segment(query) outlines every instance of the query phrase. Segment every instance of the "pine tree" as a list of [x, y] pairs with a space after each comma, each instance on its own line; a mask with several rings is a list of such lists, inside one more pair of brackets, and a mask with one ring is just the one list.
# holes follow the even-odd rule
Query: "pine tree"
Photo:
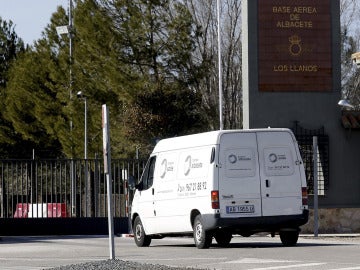
[[132, 143], [131, 147], [135, 151], [135, 145], [140, 146], [147, 152], [156, 138], [160, 138], [184, 134], [204, 129], [206, 124], [200, 112], [201, 96], [193, 90], [193, 86], [197, 84], [203, 73], [202, 65], [194, 61], [191, 57], [195, 44], [195, 37], [199, 34], [190, 14], [181, 1], [172, 1], [166, 0], [156, 1], [152, 0], [144, 1], [138, 0], [132, 1], [121, 0], [117, 1], [102, 1], [103, 5], [112, 19], [114, 26], [114, 47], [118, 56], [118, 66], [126, 66], [126, 78], [131, 79], [123, 87], [129, 98], [124, 102], [125, 138]]
[[6, 90], [7, 95], [6, 100], [7, 104], [6, 117], [13, 125], [18, 135], [32, 143], [36, 149], [51, 149], [67, 157], [82, 157], [84, 149], [84, 100], [76, 98], [76, 93], [81, 92], [86, 97], [88, 119], [88, 157], [93, 157], [97, 153], [102, 152], [101, 119], [101, 104], [107, 104], [110, 109], [112, 152], [115, 157], [128, 156], [134, 152], [136, 147], [148, 150], [154, 138], [179, 135], [204, 129], [204, 121], [199, 109], [201, 97], [193, 88], [203, 71], [201, 66], [192, 60], [191, 54], [194, 49], [194, 37], [198, 34], [188, 11], [179, 1], [112, 1], [78, 0], [73, 13], [74, 27], [71, 31], [73, 38], [73, 57], [70, 62], [69, 51], [69, 36], [57, 36], [56, 26], [68, 24], [68, 18], [62, 6], [53, 14], [50, 24], [46, 27], [41, 38], [18, 59], [11, 70], [10, 82]]
[[11, 122], [7, 121], [4, 117], [5, 110], [7, 105], [5, 101], [6, 95], [5, 89], [8, 83], [9, 77], [9, 70], [11, 66], [19, 55], [25, 50], [23, 41], [18, 37], [15, 31], [12, 21], [4, 21], [0, 16], [0, 104], [1, 108], [0, 113], [0, 158], [6, 158], [10, 156], [20, 156], [23, 154], [22, 149], [19, 145], [24, 145], [21, 140], [21, 138], [15, 132]]

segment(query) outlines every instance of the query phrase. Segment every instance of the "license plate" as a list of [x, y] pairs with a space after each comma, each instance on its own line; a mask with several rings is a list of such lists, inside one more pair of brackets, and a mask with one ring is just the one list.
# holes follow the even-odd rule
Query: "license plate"
[[232, 206], [226, 206], [226, 213], [230, 214], [233, 213], [254, 213], [255, 211], [254, 205], [236, 205]]

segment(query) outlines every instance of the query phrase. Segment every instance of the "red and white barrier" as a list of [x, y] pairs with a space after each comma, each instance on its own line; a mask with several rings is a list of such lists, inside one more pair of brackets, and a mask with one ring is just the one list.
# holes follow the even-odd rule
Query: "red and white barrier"
[[14, 218], [59, 218], [68, 217], [66, 204], [64, 203], [47, 203], [37, 204], [23, 203], [19, 203], [16, 205], [16, 209], [14, 214]]

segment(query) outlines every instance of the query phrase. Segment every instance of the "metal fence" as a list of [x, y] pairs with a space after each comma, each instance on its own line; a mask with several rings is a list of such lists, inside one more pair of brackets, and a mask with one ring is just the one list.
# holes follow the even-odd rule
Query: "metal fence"
[[292, 129], [295, 135], [298, 142], [300, 151], [304, 164], [307, 181], [308, 189], [308, 193], [312, 195], [314, 194], [314, 181], [313, 152], [313, 138], [315, 135], [318, 139], [318, 151], [317, 164], [318, 172], [317, 170], [318, 178], [318, 195], [326, 195], [326, 191], [328, 190], [330, 181], [329, 164], [329, 136], [325, 132], [324, 128], [314, 129], [312, 130], [301, 127], [298, 122], [295, 122], [294, 128]]
[[[80, 159], [69, 159], [67, 160], [0, 160], [0, 218], [22, 218], [31, 217], [35, 218], [64, 217], [107, 217], [106, 183], [103, 162], [99, 159], [86, 160]], [[145, 164], [145, 160], [112, 160], [113, 213], [114, 217], [126, 217], [128, 214], [128, 207], [130, 198], [127, 187], [127, 180], [130, 175], [139, 178]]]
[[[53, 217], [71, 217], [78, 218], [85, 217], [94, 218], [107, 216], [106, 183], [103, 161], [99, 159], [73, 159], [61, 160], [0, 160], [0, 218]], [[304, 162], [309, 194], [313, 194], [314, 175], [313, 170], [313, 160], [312, 137], [318, 136], [318, 177], [319, 195], [324, 195], [329, 185], [329, 139], [323, 129], [313, 130], [303, 129], [296, 121], [293, 131], [298, 141], [301, 154]], [[146, 160], [123, 160], [113, 159], [112, 166], [113, 213], [114, 217], [127, 217], [129, 204], [132, 194], [128, 194], [127, 179], [131, 175], [139, 179], [145, 164]]]

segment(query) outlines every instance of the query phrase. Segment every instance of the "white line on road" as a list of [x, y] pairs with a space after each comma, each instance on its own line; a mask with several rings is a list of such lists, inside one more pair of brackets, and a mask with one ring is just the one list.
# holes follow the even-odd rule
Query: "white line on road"
[[279, 266], [268, 267], [260, 268], [256, 268], [250, 270], [269, 270], [284, 269], [293, 268], [308, 267], [315, 266], [324, 265], [327, 263], [309, 263], [305, 264], [297, 264], [293, 265]]
[[242, 259], [231, 261], [226, 262], [226, 263], [231, 264], [260, 264], [277, 263], [298, 263], [302, 261], [286, 260], [281, 260], [269, 259], [251, 258], [242, 258]]
[[349, 267], [343, 268], [329, 269], [330, 270], [359, 270], [360, 268], [360, 266], [357, 266], [353, 267]]
[[127, 260], [142, 261], [178, 261], [178, 260], [182, 261], [186, 259], [187, 260], [225, 260], [229, 258], [225, 257], [216, 258], [212, 257], [196, 257], [172, 258], [134, 258], [128, 257]]

